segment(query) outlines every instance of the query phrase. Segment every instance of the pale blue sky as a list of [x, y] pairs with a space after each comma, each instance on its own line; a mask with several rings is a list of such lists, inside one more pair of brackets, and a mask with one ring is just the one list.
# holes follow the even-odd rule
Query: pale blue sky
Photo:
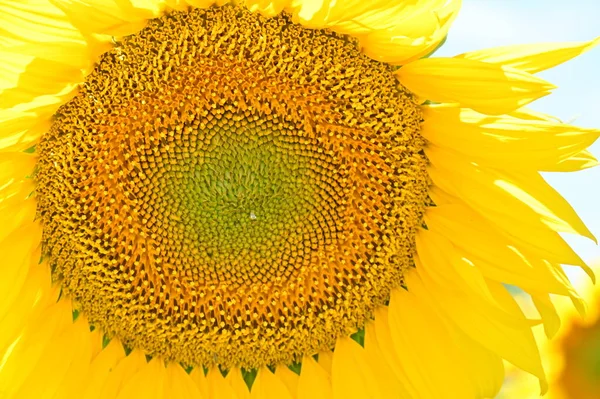
[[[463, 0], [463, 7], [452, 27], [445, 45], [436, 52], [435, 56], [451, 56], [468, 51], [497, 46], [524, 43], [572, 41], [587, 41], [600, 35], [600, 0]], [[530, 107], [536, 110], [554, 115], [566, 122], [576, 117], [574, 124], [586, 127], [600, 128], [600, 46], [575, 59], [538, 75], [559, 87], [552, 94], [533, 103]], [[547, 181], [561, 193], [573, 206], [596, 237], [600, 240], [600, 167], [574, 173], [563, 174], [551, 173], [545, 174]], [[592, 241], [578, 237], [564, 236], [585, 261], [600, 258], [600, 248]], [[600, 141], [590, 148], [595, 157], [600, 158]]]

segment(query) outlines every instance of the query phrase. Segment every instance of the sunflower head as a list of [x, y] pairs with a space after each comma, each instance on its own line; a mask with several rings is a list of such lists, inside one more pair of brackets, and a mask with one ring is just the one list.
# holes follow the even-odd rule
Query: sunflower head
[[[555, 88], [534, 74], [574, 57], [598, 43], [550, 44], [485, 50], [448, 58], [427, 58], [443, 41], [459, 7], [459, 1], [365, 2], [158, 0], [63, 0], [0, 3], [7, 16], [0, 33], [5, 55], [0, 62], [0, 252], [10, 260], [1, 271], [0, 332], [0, 392], [8, 397], [96, 397], [379, 398], [492, 397], [501, 388], [504, 359], [536, 376], [545, 390], [545, 377], [529, 320], [504, 285], [516, 285], [532, 295], [549, 336], [558, 328], [549, 293], [569, 298], [581, 309], [582, 303], [560, 265], [576, 265], [593, 274], [557, 233], [563, 231], [594, 238], [566, 201], [546, 184], [539, 171], [576, 171], [596, 162], [586, 150], [600, 131], [570, 126], [522, 107]], [[52, 383], [33, 384], [40, 375]]]

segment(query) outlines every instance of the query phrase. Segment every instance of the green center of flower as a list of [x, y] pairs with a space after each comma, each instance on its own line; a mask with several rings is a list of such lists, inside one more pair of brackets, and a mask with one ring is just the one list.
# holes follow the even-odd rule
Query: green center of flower
[[427, 194], [427, 184], [418, 106], [394, 78], [392, 68], [361, 55], [354, 40], [327, 31], [306, 29], [291, 22], [287, 14], [268, 19], [235, 5], [168, 14], [150, 22], [144, 30], [123, 40], [103, 56], [77, 96], [58, 111], [53, 127], [40, 143], [37, 177], [38, 213], [44, 225], [44, 251], [65, 294], [73, 298], [93, 326], [149, 354], [192, 365], [253, 368], [276, 363], [289, 363], [333, 346], [337, 337], [354, 333], [388, 297], [391, 289], [402, 284], [403, 270], [410, 266]]

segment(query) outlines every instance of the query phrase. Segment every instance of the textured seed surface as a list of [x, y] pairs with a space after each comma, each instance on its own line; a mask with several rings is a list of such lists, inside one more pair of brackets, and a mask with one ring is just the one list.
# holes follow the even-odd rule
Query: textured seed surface
[[51, 128], [38, 147], [38, 214], [44, 225], [44, 252], [53, 267], [53, 276], [94, 326], [132, 347], [188, 365], [254, 368], [265, 364], [288, 363], [333, 346], [338, 336], [355, 332], [387, 298], [391, 289], [402, 283], [403, 270], [410, 266], [427, 194], [426, 164], [419, 132], [421, 117], [412, 96], [396, 82], [390, 67], [362, 56], [354, 40], [326, 31], [306, 29], [292, 23], [287, 14], [268, 19], [239, 7], [225, 7], [175, 12], [152, 21], [139, 33], [125, 38], [102, 57], [76, 97], [60, 109]]

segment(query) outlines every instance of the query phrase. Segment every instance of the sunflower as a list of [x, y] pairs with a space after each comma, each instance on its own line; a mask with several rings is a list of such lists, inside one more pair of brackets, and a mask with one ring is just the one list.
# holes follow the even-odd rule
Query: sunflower
[[[548, 376], [549, 388], [546, 398], [551, 399], [595, 399], [600, 395], [600, 290], [598, 286], [594, 286], [585, 280], [579, 278], [574, 284], [589, 305], [585, 317], [581, 317], [564, 297], [553, 298], [556, 305], [557, 315], [564, 321], [553, 339], [549, 340], [541, 329], [534, 329], [534, 334], [542, 353], [542, 361]], [[510, 366], [505, 383], [497, 399], [514, 398], [532, 399], [540, 397], [534, 378]], [[517, 300], [523, 304], [523, 308], [535, 313], [527, 295], [522, 294], [517, 296]], [[596, 261], [594, 267], [596, 273], [600, 268], [600, 262]]]
[[505, 286], [516, 285], [531, 295], [550, 335], [557, 329], [556, 313], [548, 294], [566, 296], [580, 309], [583, 304], [560, 265], [575, 265], [594, 275], [558, 234], [566, 232], [594, 238], [568, 203], [541, 178], [539, 171], [577, 171], [597, 163], [586, 149], [598, 138], [600, 130], [573, 127], [523, 107], [555, 88], [534, 74], [581, 54], [599, 42], [524, 45], [479, 51], [448, 58], [427, 57], [442, 43], [459, 9], [460, 1], [350, 1], [72, 0], [1, 0], [0, 249], [3, 259], [0, 282], [0, 396], [7, 398], [389, 398], [491, 397], [498, 392], [504, 377], [503, 359], [537, 377], [543, 393], [548, 385], [529, 321]]

